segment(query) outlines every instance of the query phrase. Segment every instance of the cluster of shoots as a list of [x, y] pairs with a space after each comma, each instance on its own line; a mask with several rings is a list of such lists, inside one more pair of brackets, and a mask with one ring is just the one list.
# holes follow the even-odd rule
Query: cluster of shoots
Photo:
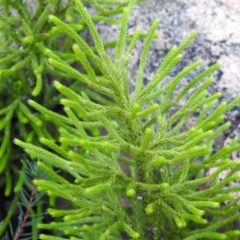
[[[62, 97], [60, 102], [63, 106], [64, 114], [57, 113], [33, 100], [28, 101], [30, 106], [55, 125], [59, 132], [60, 137], [54, 141], [44, 136], [39, 139], [43, 147], [15, 138], [15, 144], [25, 149], [31, 158], [37, 160], [38, 167], [48, 175], [48, 179], [35, 179], [34, 183], [39, 191], [45, 192], [51, 197], [61, 197], [72, 203], [69, 209], [48, 208], [48, 213], [55, 219], [49, 224], [40, 223], [37, 228], [50, 230], [59, 235], [55, 236], [40, 234], [40, 239], [70, 239], [74, 240], [87, 239], [121, 239], [126, 234], [133, 239], [182, 239], [186, 240], [205, 239], [235, 239], [240, 235], [240, 231], [234, 228], [235, 222], [240, 218], [238, 202], [239, 198], [234, 195], [240, 187], [227, 187], [231, 182], [239, 180], [240, 176], [237, 173], [240, 168], [238, 161], [229, 159], [231, 154], [240, 149], [240, 145], [237, 138], [216, 152], [213, 149], [215, 139], [231, 125], [224, 121], [224, 114], [240, 103], [240, 96], [228, 104], [224, 102], [216, 104], [221, 96], [219, 92], [210, 95], [206, 89], [213, 82], [212, 73], [219, 68], [218, 62], [199, 74], [179, 90], [177, 90], [181, 80], [200, 66], [201, 62], [197, 61], [184, 68], [169, 81], [165, 81], [166, 77], [181, 60], [183, 51], [197, 35], [193, 31], [182, 44], [171, 49], [152, 79], [146, 86], [142, 83], [150, 44], [155, 37], [159, 21], [154, 21], [146, 36], [139, 63], [134, 94], [130, 94], [128, 64], [130, 55], [142, 34], [138, 28], [131, 37], [127, 36], [128, 18], [136, 1], [132, 1], [124, 9], [118, 38], [115, 43], [115, 53], [113, 61], [106, 52], [106, 44], [102, 41], [92, 18], [84, 7], [82, 1], [75, 0], [75, 8], [81, 16], [93, 39], [94, 47], [89, 46], [72, 25], [51, 14], [49, 20], [53, 26], [50, 31], [61, 31], [74, 41], [70, 55], [81, 64], [81, 68], [74, 67], [61, 56], [42, 45], [41, 50], [48, 59], [48, 64], [56, 72], [83, 84], [90, 95], [84, 94], [56, 80], [53, 84]], [[194, 126], [189, 129], [186, 128], [186, 122], [196, 110], [200, 112]], [[188, 93], [188, 97], [179, 109], [173, 110], [177, 103], [184, 98]], [[219, 175], [223, 172], [227, 172], [226, 178], [219, 182]], [[206, 174], [210, 169], [214, 169], [211, 175]]]

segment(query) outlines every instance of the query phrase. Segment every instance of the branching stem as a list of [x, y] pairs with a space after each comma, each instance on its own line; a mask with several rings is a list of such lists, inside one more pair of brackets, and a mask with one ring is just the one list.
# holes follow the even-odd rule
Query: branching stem
[[[26, 224], [28, 218], [31, 210], [32, 208], [33, 203], [35, 195], [37, 190], [37, 186], [35, 185], [34, 184], [32, 191], [31, 190], [31, 195], [28, 203], [24, 217], [20, 227], [19, 228], [19, 229], [16, 234], [14, 238], [14, 240], [19, 240], [20, 237]], [[35, 178], [38, 179], [38, 178], [39, 177]]]

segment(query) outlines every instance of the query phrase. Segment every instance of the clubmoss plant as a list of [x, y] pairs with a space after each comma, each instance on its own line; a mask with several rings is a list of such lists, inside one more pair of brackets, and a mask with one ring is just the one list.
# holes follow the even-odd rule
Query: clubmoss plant
[[[36, 159], [38, 167], [48, 174], [48, 180], [38, 179], [33, 181], [40, 191], [46, 192], [50, 196], [66, 198], [72, 204], [72, 208], [66, 209], [49, 208], [48, 213], [56, 220], [49, 224], [38, 224], [40, 229], [51, 229], [57, 233], [53, 236], [41, 233], [40, 239], [57, 240], [69, 239], [76, 240], [84, 239], [88, 240], [121, 239], [126, 235], [131, 239], [180, 239], [190, 240], [201, 239], [236, 239], [240, 233], [234, 226], [235, 221], [240, 218], [238, 201], [240, 197], [234, 197], [234, 193], [240, 190], [240, 186], [227, 188], [228, 184], [239, 179], [238, 171], [240, 166], [237, 160], [230, 160], [230, 153], [240, 150], [240, 145], [236, 139], [216, 152], [213, 151], [213, 144], [216, 138], [231, 125], [224, 122], [224, 114], [240, 102], [240, 96], [228, 104], [224, 102], [217, 106], [215, 104], [222, 93], [209, 94], [207, 88], [213, 81], [211, 74], [220, 67], [218, 63], [201, 73], [179, 91], [175, 91], [180, 81], [188, 74], [196, 69], [202, 63], [198, 61], [186, 67], [169, 81], [165, 82], [165, 78], [181, 59], [183, 51], [197, 35], [194, 31], [180, 46], [171, 48], [152, 80], [144, 87], [143, 76], [149, 47], [154, 37], [159, 21], [154, 22], [147, 35], [140, 60], [134, 95], [129, 94], [128, 62], [130, 55], [140, 35], [139, 29], [136, 30], [129, 44], [127, 44], [127, 27], [128, 19], [135, 2], [133, 1], [125, 8], [113, 60], [106, 54], [104, 45], [89, 14], [80, 0], [75, 0], [76, 8], [88, 27], [94, 42], [94, 50], [79, 36], [75, 30], [55, 16], [51, 15], [48, 20], [61, 29], [76, 42], [72, 47], [72, 54], [82, 65], [87, 75], [73, 67], [52, 51], [45, 49], [49, 65], [69, 77], [86, 84], [86, 88], [107, 99], [111, 99], [113, 105], [106, 105], [102, 102], [93, 101], [86, 96], [81, 95], [58, 81], [54, 81], [54, 87], [64, 96], [60, 101], [64, 108], [65, 115], [59, 114], [46, 108], [33, 100], [29, 100], [29, 105], [52, 121], [59, 130], [60, 138], [52, 141], [43, 137], [40, 140], [42, 147], [16, 139], [15, 143]], [[197, 109], [200, 113], [195, 125], [188, 130], [185, 126], [187, 120]], [[181, 108], [174, 112], [173, 108], [189, 91], [193, 90]], [[101, 136], [93, 136], [88, 130], [94, 127], [99, 129]], [[219, 173], [230, 170], [225, 179], [218, 181]], [[93, 63], [101, 73], [100, 77], [95, 74]], [[63, 177], [62, 172], [67, 172], [71, 177], [67, 178]], [[207, 175], [208, 169], [215, 169], [211, 175]], [[58, 174], [55, 169], [61, 170]]]
[[[19, 171], [25, 171], [25, 165], [21, 164], [20, 159], [26, 159], [26, 154], [19, 148], [15, 148], [12, 142], [15, 137], [20, 138], [26, 142], [30, 142], [37, 145], [38, 143], [37, 139], [42, 137], [52, 140], [58, 136], [53, 124], [48, 124], [44, 116], [31, 109], [27, 105], [27, 99], [32, 97], [40, 104], [48, 109], [60, 112], [58, 103], [61, 96], [52, 86], [53, 79], [57, 79], [60, 83], [67, 83], [70, 88], [75, 90], [83, 95], [87, 95], [79, 82], [72, 83], [63, 72], [55, 71], [46, 61], [45, 49], [49, 48], [54, 54], [62, 59], [72, 66], [76, 65], [78, 60], [71, 51], [71, 46], [75, 43], [75, 39], [65, 35], [65, 30], [60, 27], [52, 28], [52, 23], [48, 21], [49, 14], [53, 14], [63, 21], [69, 22], [68, 27], [74, 30], [75, 35], [84, 35], [87, 29], [84, 19], [80, 17], [75, 8], [74, 0], [67, 0], [64, 5], [60, 0], [33, 1], [15, 0], [1, 0], [0, 3], [0, 189], [3, 193], [0, 204], [0, 222], [4, 221], [0, 227], [0, 239], [3, 235], [11, 217], [15, 212], [18, 200], [20, 200], [20, 190], [24, 183], [23, 177], [19, 175]], [[115, 13], [121, 15], [124, 8], [128, 1], [121, 1], [119, 0], [111, 1], [114, 7], [109, 8], [109, 1], [95, 1], [83, 1], [84, 5], [95, 7], [95, 15], [91, 16], [92, 21], [97, 22], [102, 21], [112, 24], [119, 24], [120, 20], [114, 17]], [[10, 205], [5, 214], [2, 210], [5, 203]], [[89, 89], [89, 97], [95, 99], [100, 99], [95, 94], [91, 94]], [[114, 47], [116, 42], [106, 43], [106, 47]], [[35, 2], [35, 7], [31, 9], [32, 2]], [[97, 128], [89, 130], [94, 131], [97, 135]]]

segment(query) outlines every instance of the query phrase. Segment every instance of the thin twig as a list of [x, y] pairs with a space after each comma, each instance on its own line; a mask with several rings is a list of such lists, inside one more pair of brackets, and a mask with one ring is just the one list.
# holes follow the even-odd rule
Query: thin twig
[[18, 240], [20, 237], [22, 233], [26, 223], [29, 216], [29, 214], [31, 210], [33, 204], [34, 198], [35, 195], [37, 190], [37, 186], [35, 185], [34, 184], [31, 194], [27, 207], [23, 220], [19, 229], [15, 236], [14, 240]]

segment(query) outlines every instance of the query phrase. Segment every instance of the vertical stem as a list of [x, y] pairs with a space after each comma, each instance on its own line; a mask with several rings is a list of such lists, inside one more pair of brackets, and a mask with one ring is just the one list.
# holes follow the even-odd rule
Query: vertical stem
[[31, 194], [27, 207], [23, 220], [19, 228], [19, 229], [14, 238], [14, 240], [18, 240], [20, 238], [21, 234], [22, 233], [25, 226], [31, 210], [32, 208], [33, 203], [34, 199], [37, 189], [36, 185], [34, 185], [32, 190]]

